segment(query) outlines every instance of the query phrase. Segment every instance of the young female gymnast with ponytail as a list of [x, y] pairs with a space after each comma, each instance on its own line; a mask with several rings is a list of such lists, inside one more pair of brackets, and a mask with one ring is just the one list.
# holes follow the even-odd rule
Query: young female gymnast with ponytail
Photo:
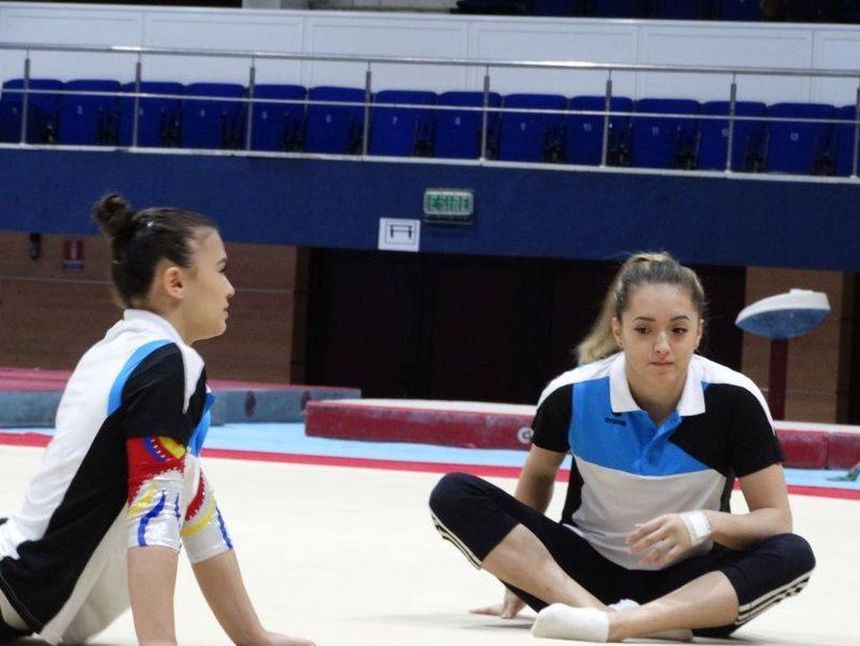
[[176, 208], [153, 208], [135, 213], [121, 196], [109, 195], [94, 206], [95, 217], [112, 244], [112, 280], [124, 310], [123, 318], [81, 358], [65, 389], [56, 418], [56, 432], [19, 510], [0, 524], [0, 642], [35, 632], [48, 643], [81, 643], [105, 628], [130, 605], [139, 644], [163, 646], [176, 643], [173, 600], [179, 548], [184, 546], [201, 589], [217, 620], [234, 643], [252, 645], [312, 646], [312, 642], [267, 631], [258, 619], [243, 583], [230, 535], [198, 459], [207, 428], [212, 397], [208, 392], [203, 360], [191, 346], [197, 341], [221, 335], [226, 329], [229, 302], [235, 291], [226, 276], [227, 254], [214, 222], [199, 214]]
[[[766, 404], [756, 386], [745, 376], [696, 354], [704, 327], [705, 297], [698, 276], [666, 254], [645, 254], [629, 257], [610, 286], [602, 312], [587, 339], [578, 347], [580, 366], [555, 378], [541, 394], [534, 422], [533, 444], [513, 496], [480, 479], [460, 472], [444, 476], [429, 500], [437, 530], [474, 564], [500, 579], [507, 589], [502, 603], [477, 611], [512, 618], [526, 603], [539, 613], [531, 631], [538, 637], [604, 642], [651, 635], [690, 640], [693, 634], [723, 637], [806, 584], [815, 562], [807, 541], [792, 533], [792, 520], [781, 463], [783, 458]], [[562, 519], [558, 523], [545, 516], [558, 469], [568, 452], [573, 459]], [[736, 476], [750, 512], [730, 513], [729, 499]]]

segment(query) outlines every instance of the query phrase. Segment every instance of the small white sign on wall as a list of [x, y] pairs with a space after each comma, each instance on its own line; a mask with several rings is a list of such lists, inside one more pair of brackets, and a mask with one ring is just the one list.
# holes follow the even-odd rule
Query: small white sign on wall
[[379, 250], [389, 250], [413, 252], [419, 252], [421, 220], [414, 219], [380, 218], [378, 246]]

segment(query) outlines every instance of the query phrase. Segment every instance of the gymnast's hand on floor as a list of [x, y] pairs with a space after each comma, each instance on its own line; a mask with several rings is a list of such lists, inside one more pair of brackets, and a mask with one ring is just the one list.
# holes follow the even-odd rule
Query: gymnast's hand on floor
[[525, 607], [525, 603], [509, 590], [505, 589], [504, 600], [500, 603], [484, 607], [471, 609], [470, 612], [474, 614], [497, 616], [506, 619], [513, 619]]
[[267, 641], [263, 642], [266, 646], [316, 646], [313, 641], [270, 632], [266, 633]]

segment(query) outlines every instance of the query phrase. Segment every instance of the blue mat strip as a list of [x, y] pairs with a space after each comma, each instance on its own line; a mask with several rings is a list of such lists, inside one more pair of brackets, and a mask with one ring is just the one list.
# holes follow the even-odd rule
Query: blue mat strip
[[[210, 428], [206, 441], [206, 448], [295, 454], [315, 456], [434, 463], [461, 464], [488, 466], [519, 467], [525, 462], [526, 451], [473, 449], [421, 444], [368, 442], [307, 437], [304, 432], [304, 424], [254, 423], [250, 424], [229, 424]], [[795, 486], [827, 487], [860, 490], [860, 481], [834, 481], [829, 478], [844, 475], [844, 471], [822, 470], [786, 469], [786, 477], [788, 484]], [[5, 433], [35, 433], [53, 435], [53, 428], [19, 429], [1, 429]], [[563, 468], [570, 468], [569, 456], [563, 464]]]

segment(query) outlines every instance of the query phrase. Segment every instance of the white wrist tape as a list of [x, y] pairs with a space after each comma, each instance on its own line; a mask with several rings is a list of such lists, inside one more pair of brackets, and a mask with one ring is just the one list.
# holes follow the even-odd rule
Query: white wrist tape
[[708, 540], [711, 536], [711, 527], [704, 511], [692, 511], [679, 514], [686, 527], [692, 546], [697, 546]]

